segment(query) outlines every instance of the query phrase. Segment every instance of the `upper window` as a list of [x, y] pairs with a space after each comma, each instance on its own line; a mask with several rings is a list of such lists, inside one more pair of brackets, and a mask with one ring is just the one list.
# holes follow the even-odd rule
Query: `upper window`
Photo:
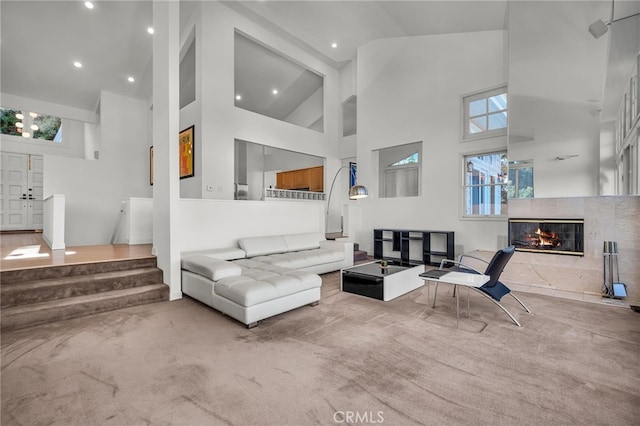
[[61, 118], [53, 116], [45, 115], [39, 113], [19, 110], [10, 108], [0, 107], [0, 133], [15, 136], [21, 136], [27, 138], [40, 139], [55, 142], [62, 142], [62, 122]]
[[488, 137], [494, 136], [505, 135], [508, 123], [507, 116], [507, 86], [463, 97], [464, 110], [464, 140]]
[[379, 154], [380, 180], [380, 198], [403, 197], [420, 196], [420, 154], [422, 147], [422, 143], [418, 142], [410, 144], [381, 149]]
[[464, 216], [468, 217], [505, 216], [507, 212], [507, 191], [508, 163], [506, 150], [466, 156], [464, 158]]
[[391, 166], [398, 166], [410, 164], [417, 164], [419, 159], [418, 152], [416, 152], [411, 155], [407, 157], [392, 164]]

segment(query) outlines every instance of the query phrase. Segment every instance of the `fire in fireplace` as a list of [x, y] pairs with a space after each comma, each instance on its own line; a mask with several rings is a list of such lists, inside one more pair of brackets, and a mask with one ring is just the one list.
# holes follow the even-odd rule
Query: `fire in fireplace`
[[560, 254], [566, 254], [584, 256], [584, 219], [509, 219], [509, 240], [511, 245], [514, 245], [517, 251], [523, 251]]

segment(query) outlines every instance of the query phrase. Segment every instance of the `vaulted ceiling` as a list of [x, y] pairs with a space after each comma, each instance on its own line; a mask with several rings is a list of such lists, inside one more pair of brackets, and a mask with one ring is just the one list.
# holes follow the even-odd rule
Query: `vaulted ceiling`
[[[506, 29], [508, 0], [484, 1], [396, 1], [304, 1], [227, 1], [223, 2], [231, 8], [254, 20], [291, 36], [315, 50], [318, 56], [337, 67], [355, 57], [357, 48], [373, 40], [383, 38]], [[338, 45], [332, 48], [334, 42]]]
[[[1, 92], [91, 110], [95, 109], [101, 89], [125, 95], [147, 99], [151, 92], [151, 69], [152, 37], [146, 30], [152, 23], [152, 3], [148, 1], [96, 1], [94, 9], [87, 9], [82, 1], [4, 1], [0, 2], [1, 22]], [[509, 1], [427, 1], [224, 1], [229, 7], [285, 37], [317, 57], [338, 68], [354, 57], [358, 47], [379, 38], [503, 29], [509, 29]], [[586, 17], [582, 13], [577, 20], [572, 15], [561, 17], [531, 17], [540, 21], [530, 31], [545, 31], [545, 26], [554, 25], [572, 31], [583, 31], [584, 20], [609, 19], [610, 1], [601, 1], [593, 10], [594, 15]], [[629, 70], [628, 63], [617, 64], [616, 60], [630, 56], [628, 52], [638, 50], [638, 42], [623, 35], [624, 40], [608, 44], [607, 52], [610, 62], [607, 83], [613, 87], [620, 83], [617, 75]], [[615, 19], [640, 12], [640, 1], [615, 1]], [[585, 43], [595, 42], [584, 27]], [[82, 68], [74, 68], [74, 61], [82, 61]], [[616, 30], [604, 37], [616, 38]], [[594, 65], [585, 63], [579, 66], [589, 67]], [[129, 82], [127, 77], [133, 77], [135, 81]]]
[[[1, 23], [1, 92], [88, 110], [96, 109], [100, 90], [106, 90], [134, 97], [146, 97], [150, 95], [151, 81], [148, 74], [151, 68], [152, 36], [145, 31], [152, 24], [152, 3], [148, 1], [96, 1], [94, 9], [87, 9], [82, 1], [4, 1], [0, 3]], [[80, 69], [73, 65], [76, 61], [83, 65]], [[127, 77], [133, 77], [135, 81], [130, 83]]]

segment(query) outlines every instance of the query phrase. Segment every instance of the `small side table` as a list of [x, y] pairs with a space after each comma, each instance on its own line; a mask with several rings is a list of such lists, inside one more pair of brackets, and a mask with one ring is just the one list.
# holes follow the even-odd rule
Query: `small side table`
[[[437, 283], [436, 284], [434, 295], [434, 299], [432, 304], [432, 308], [435, 308], [437, 293], [437, 287], [439, 283], [444, 283], [454, 285], [454, 293], [458, 286], [462, 286], [467, 287], [467, 309], [469, 318], [470, 318], [469, 303], [469, 287], [479, 288], [491, 279], [488, 275], [459, 272], [457, 271], [435, 270], [439, 276], [436, 276], [435, 272], [431, 277], [428, 271], [419, 275], [423, 280]], [[456, 311], [457, 321], [456, 326], [459, 327], [459, 292], [456, 296]]]

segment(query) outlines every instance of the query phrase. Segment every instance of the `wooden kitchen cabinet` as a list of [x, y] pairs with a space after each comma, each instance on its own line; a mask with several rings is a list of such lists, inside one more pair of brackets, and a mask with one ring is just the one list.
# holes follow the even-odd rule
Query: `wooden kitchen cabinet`
[[277, 173], [276, 178], [277, 189], [300, 190], [308, 190], [314, 192], [323, 192], [324, 184], [323, 186], [324, 180], [323, 166], [319, 166], [309, 168], [286, 171]]
[[308, 174], [309, 190], [313, 192], [324, 192], [324, 167], [319, 165], [318, 167], [308, 168]]

